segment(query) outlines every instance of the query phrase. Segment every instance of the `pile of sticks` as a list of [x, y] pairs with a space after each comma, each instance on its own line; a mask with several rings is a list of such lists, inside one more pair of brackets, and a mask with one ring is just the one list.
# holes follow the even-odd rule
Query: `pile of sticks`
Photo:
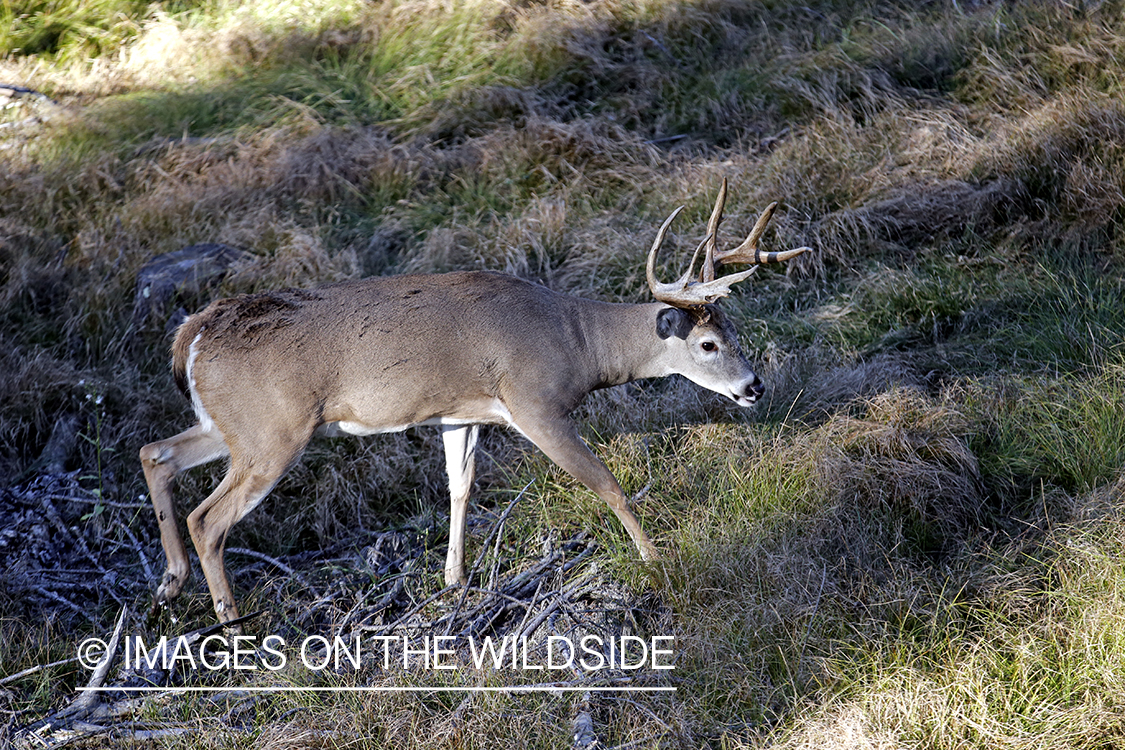
[[[330, 548], [277, 559], [251, 550], [229, 549], [256, 561], [238, 576], [255, 576], [259, 590], [276, 587], [278, 606], [290, 608], [280, 617], [287, 638], [318, 636], [326, 643], [349, 645], [356, 639], [441, 637], [464, 665], [468, 665], [470, 640], [488, 636], [526, 641], [534, 658], [542, 659], [549, 636], [562, 636], [574, 642], [592, 634], [604, 642], [625, 635], [659, 631], [667, 626], [670, 614], [655, 595], [639, 596], [603, 576], [596, 560], [597, 544], [582, 531], [562, 541], [545, 541], [540, 559], [515, 566], [500, 553], [505, 523], [522, 495], [521, 491], [495, 519], [469, 573], [469, 583], [433, 590], [431, 582], [440, 576], [442, 560], [420, 539], [404, 532], [381, 532], [358, 556]], [[111, 634], [106, 633], [106, 654], [74, 701], [45, 717], [13, 730], [10, 737], [17, 747], [58, 747], [89, 738], [143, 739], [216, 729], [210, 724], [136, 721], [141, 712], [177, 713], [170, 704], [186, 699], [186, 693], [203, 688], [215, 703], [218, 722], [224, 731], [251, 731], [240, 725], [240, 707], [257, 703], [271, 686], [261, 685], [262, 673], [218, 674], [177, 664], [169, 669], [123, 662], [122, 638], [155, 639], [151, 617], [147, 623], [126, 602]], [[509, 683], [513, 692], [553, 689], [576, 693], [575, 747], [589, 747], [597, 740], [590, 722], [590, 705], [597, 695], [587, 690], [610, 685], [669, 685], [668, 673], [614, 671], [608, 668], [589, 673], [573, 667], [569, 672], [550, 672], [548, 682], [528, 683], [529, 673], [516, 670], [473, 674], [468, 680]], [[374, 659], [353, 675], [336, 675], [340, 682], [369, 689], [385, 685], [401, 686], [415, 678]], [[162, 648], [169, 653], [206, 650], [210, 636], [231, 632], [216, 623], [166, 638]], [[249, 614], [235, 623], [246, 630], [268, 629], [274, 612], [254, 623], [262, 613]], [[146, 601], [129, 587], [118, 594]], [[278, 573], [263, 584], [262, 567]], [[4, 683], [27, 675], [23, 673], [4, 678]], [[287, 675], [285, 685], [302, 679]], [[145, 576], [154, 580], [146, 564]]]

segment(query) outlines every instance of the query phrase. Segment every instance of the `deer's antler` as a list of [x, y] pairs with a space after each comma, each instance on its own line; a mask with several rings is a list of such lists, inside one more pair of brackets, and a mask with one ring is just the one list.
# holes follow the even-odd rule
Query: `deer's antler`
[[[717, 236], [727, 193], [727, 182], [724, 177], [712, 214], [709, 219], [707, 235], [697, 248], [684, 275], [673, 283], [661, 283], [655, 277], [655, 257], [673, 220], [684, 207], [677, 208], [662, 224], [648, 256], [646, 274], [650, 289], [657, 300], [676, 307], [696, 307], [713, 302], [729, 294], [733, 285], [744, 280], [754, 273], [761, 264], [786, 261], [811, 249], [807, 247], [765, 253], [758, 249], [757, 244], [777, 206], [776, 202], [770, 204], [760, 216], [746, 240], [734, 250], [724, 251], [717, 250]], [[718, 265], [746, 262], [753, 265], [751, 269], [717, 278], [716, 273]], [[692, 280], [694, 266], [701, 250], [706, 251], [698, 282]]]

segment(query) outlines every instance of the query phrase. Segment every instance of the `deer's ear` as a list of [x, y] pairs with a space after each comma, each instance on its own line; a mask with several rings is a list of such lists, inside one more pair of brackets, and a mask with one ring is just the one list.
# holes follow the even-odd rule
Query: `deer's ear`
[[695, 324], [693, 317], [686, 311], [678, 308], [668, 307], [663, 309], [658, 313], [656, 331], [659, 338], [663, 340], [673, 336], [682, 340], [686, 339]]

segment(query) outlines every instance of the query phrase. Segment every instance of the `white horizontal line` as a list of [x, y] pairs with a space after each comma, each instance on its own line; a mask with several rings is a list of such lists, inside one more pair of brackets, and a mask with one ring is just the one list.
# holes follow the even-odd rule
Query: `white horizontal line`
[[177, 686], [165, 687], [149, 686], [119, 687], [77, 687], [77, 692], [265, 692], [282, 693], [320, 692], [337, 693], [355, 692], [390, 693], [442, 692], [517, 692], [523, 693], [538, 692], [676, 692], [677, 688], [670, 686], [625, 686], [621, 687], [605, 686], [538, 686], [503, 686], [499, 687], [479, 686], [433, 686], [341, 687], [322, 686], [298, 687], [270, 687], [258, 686], [236, 687], [203, 687]]

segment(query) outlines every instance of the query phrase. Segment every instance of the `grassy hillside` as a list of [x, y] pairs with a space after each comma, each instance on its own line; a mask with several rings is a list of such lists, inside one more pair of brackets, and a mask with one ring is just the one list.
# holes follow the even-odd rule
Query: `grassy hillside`
[[[156, 521], [136, 500], [146, 492], [136, 450], [191, 424], [190, 409], [170, 381], [166, 324], [172, 308], [198, 309], [220, 295], [378, 274], [480, 268], [507, 271], [574, 294], [615, 301], [646, 301], [643, 260], [657, 226], [675, 206], [687, 205], [663, 254], [665, 278], [676, 273], [699, 238], [722, 177], [732, 184], [723, 236], [739, 240], [768, 201], [782, 202], [764, 246], [815, 248], [783, 269], [763, 269], [725, 302], [769, 391], [747, 412], [675, 379], [597, 393], [578, 415], [587, 438], [631, 494], [649, 488], [637, 511], [666, 560], [643, 567], [613, 515], [516, 435], [488, 431], [474, 501], [490, 513], [535, 479], [506, 526], [513, 566], [545, 537], [585, 531], [600, 543], [594, 564], [636, 601], [656, 602], [678, 646], [675, 696], [600, 697], [593, 714], [605, 747], [1113, 747], [1125, 743], [1125, 525], [1125, 98], [1125, 2], [737, 2], [730, 0], [496, 1], [228, 0], [60, 0], [0, 5], [0, 82], [45, 94], [17, 94], [0, 113], [0, 467], [5, 486], [25, 485], [44, 471], [50, 436], [77, 432], [63, 463], [107, 503], [74, 521], [102, 546], [139, 546], [161, 568]], [[281, 704], [232, 735], [207, 703], [175, 709], [192, 732], [149, 740], [160, 746], [562, 747], [571, 742], [571, 697], [511, 696], [476, 700], [367, 696]], [[234, 529], [229, 544], [279, 556], [360, 540], [359, 531], [429, 523], [440, 536], [444, 478], [437, 435], [423, 429], [398, 436], [315, 444], [264, 505]], [[81, 638], [110, 629], [121, 604], [107, 597], [86, 618], [0, 576], [0, 676], [72, 655]], [[159, 316], [134, 316], [136, 272], [152, 257], [198, 242], [224, 242], [251, 254], [217, 285], [175, 299]], [[0, 685], [0, 703], [17, 726], [64, 702], [85, 674], [71, 663]], [[211, 622], [210, 597], [197, 581], [176, 605], [183, 628]], [[190, 473], [176, 488], [182, 511], [194, 506], [222, 475], [216, 465]], [[254, 577], [234, 577], [239, 596], [282, 615]], [[440, 538], [426, 585], [440, 586]], [[472, 528], [471, 556], [488, 531]]]

